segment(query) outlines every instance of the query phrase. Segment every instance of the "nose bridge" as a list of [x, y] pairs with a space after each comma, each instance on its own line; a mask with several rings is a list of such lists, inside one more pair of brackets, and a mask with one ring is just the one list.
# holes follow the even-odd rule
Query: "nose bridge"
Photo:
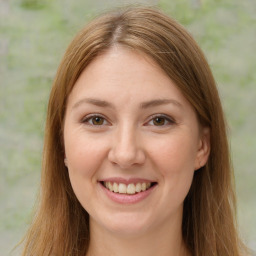
[[142, 164], [144, 161], [145, 157], [142, 149], [142, 145], [139, 145], [139, 132], [135, 125], [124, 123], [118, 126], [115, 133], [114, 134], [113, 138], [112, 147], [110, 151], [110, 160], [115, 163], [119, 165], [122, 168], [127, 168], [135, 164]]
[[125, 124], [119, 127], [117, 138], [117, 146], [119, 149], [120, 150], [125, 152], [129, 154], [135, 153], [137, 146], [137, 141], [136, 128], [131, 125], [127, 124]]

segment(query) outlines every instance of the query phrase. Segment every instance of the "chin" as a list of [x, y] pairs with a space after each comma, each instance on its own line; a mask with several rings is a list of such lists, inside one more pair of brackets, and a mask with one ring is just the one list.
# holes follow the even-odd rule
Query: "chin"
[[147, 232], [151, 225], [150, 224], [146, 219], [141, 217], [141, 216], [136, 215], [130, 216], [133, 214], [121, 214], [120, 212], [119, 216], [112, 216], [111, 218], [107, 218], [101, 225], [104, 226], [104, 229], [109, 231], [110, 232], [118, 235], [121, 236], [127, 237], [132, 236], [132, 237], [139, 236], [146, 232]]
[[130, 237], [134, 238], [142, 235], [146, 233], [147, 229], [145, 226], [129, 225], [122, 225], [124, 226], [119, 225], [118, 226], [114, 226], [108, 227], [110, 232], [119, 236], [120, 237], [125, 237], [129, 238]]

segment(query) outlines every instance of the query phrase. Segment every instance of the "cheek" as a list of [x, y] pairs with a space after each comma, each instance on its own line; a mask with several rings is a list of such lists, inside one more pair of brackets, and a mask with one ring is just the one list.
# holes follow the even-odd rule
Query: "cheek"
[[101, 162], [105, 155], [106, 150], [105, 149], [104, 143], [101, 139], [92, 138], [89, 136], [82, 133], [77, 132], [72, 134], [67, 131], [65, 139], [65, 151], [68, 162], [68, 166], [71, 172], [84, 176], [92, 176], [97, 169], [98, 169]]
[[155, 163], [162, 166], [164, 170], [168, 169], [167, 174], [171, 171], [175, 172], [179, 172], [183, 170], [183, 168], [187, 169], [194, 169], [194, 162], [196, 158], [197, 151], [197, 147], [196, 140], [192, 138], [195, 137], [188, 134], [176, 134], [167, 137], [157, 141], [157, 144], [151, 143], [158, 146], [153, 147], [149, 150], [151, 157]]
[[175, 136], [171, 136], [159, 142], [158, 146], [150, 151], [151, 157], [153, 161], [155, 166], [160, 174], [161, 178], [166, 186], [170, 192], [171, 191], [176, 194], [181, 193], [183, 197], [188, 191], [190, 187], [193, 178], [194, 172], [194, 164], [196, 156], [196, 143], [191, 136], [184, 134], [180, 135], [176, 134]]
[[75, 194], [77, 198], [86, 211], [90, 212], [91, 207], [92, 203], [90, 199], [95, 196], [94, 186], [97, 182], [97, 177], [98, 171], [101, 167], [101, 165], [104, 160], [106, 150], [103, 141], [98, 139], [92, 138], [86, 134], [80, 132], [68, 133], [68, 130], [64, 138], [65, 144], [65, 151], [68, 162], [68, 169], [70, 181]]

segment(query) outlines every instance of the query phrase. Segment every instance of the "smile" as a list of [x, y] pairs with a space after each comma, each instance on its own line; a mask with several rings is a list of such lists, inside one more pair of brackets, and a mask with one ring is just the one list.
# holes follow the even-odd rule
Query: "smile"
[[108, 182], [101, 182], [103, 186], [112, 192], [122, 194], [128, 194], [130, 195], [142, 192], [147, 190], [156, 184], [156, 182], [140, 182], [127, 184], [114, 182], [106, 181]]
[[112, 177], [114, 178], [109, 178], [105, 180], [100, 180], [99, 182], [101, 188], [103, 188], [99, 191], [102, 191], [110, 200], [120, 204], [135, 204], [145, 200], [146, 198], [155, 193], [152, 191], [156, 191], [156, 188], [158, 184], [157, 182], [145, 179], [137, 178], [124, 179], [120, 177]]

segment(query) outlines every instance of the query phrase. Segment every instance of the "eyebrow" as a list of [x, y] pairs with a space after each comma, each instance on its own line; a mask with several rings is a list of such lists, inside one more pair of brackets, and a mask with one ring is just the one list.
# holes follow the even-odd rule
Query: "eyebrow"
[[76, 108], [85, 103], [90, 104], [101, 107], [107, 107], [114, 108], [113, 104], [110, 103], [104, 100], [97, 99], [93, 98], [86, 98], [84, 99], [83, 99], [75, 103], [72, 108]]
[[[163, 105], [172, 104], [177, 107], [182, 108], [182, 104], [179, 102], [173, 99], [154, 99], [156, 100], [152, 100], [144, 102], [143, 102], [140, 104], [140, 108], [143, 109], [160, 106]], [[88, 103], [86, 104], [91, 104], [96, 106], [105, 108], [106, 107], [111, 108], [115, 108], [113, 104], [104, 100], [102, 100], [94, 98], [85, 98], [77, 102], [73, 105], [72, 109], [76, 108], [83, 104]]]
[[157, 100], [152, 100], [145, 102], [141, 103], [140, 106], [142, 109], [146, 109], [147, 108], [159, 106], [161, 105], [172, 104], [180, 108], [182, 108], [182, 104], [179, 102], [173, 99], [155, 99]]

